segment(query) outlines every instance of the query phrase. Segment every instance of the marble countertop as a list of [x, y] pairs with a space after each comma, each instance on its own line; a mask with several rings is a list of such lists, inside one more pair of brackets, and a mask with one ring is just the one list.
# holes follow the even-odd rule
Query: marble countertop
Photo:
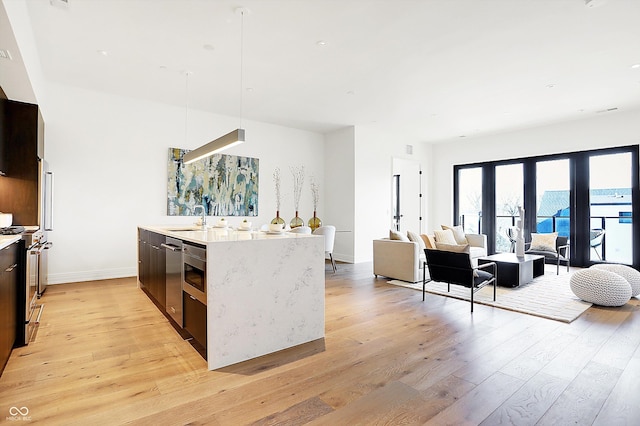
[[244, 230], [227, 227], [227, 228], [208, 227], [203, 230], [201, 226], [189, 225], [140, 225], [139, 227], [146, 230], [162, 234], [170, 237], [205, 245], [208, 243], [221, 242], [246, 241], [273, 239], [317, 238], [322, 237], [317, 235], [301, 234], [287, 232], [275, 233], [254, 230]]
[[0, 250], [21, 239], [21, 235], [0, 235]]

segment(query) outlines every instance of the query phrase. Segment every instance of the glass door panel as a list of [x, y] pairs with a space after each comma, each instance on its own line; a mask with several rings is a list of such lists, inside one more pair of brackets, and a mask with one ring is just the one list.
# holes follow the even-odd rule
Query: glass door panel
[[569, 237], [570, 231], [570, 163], [568, 159], [541, 161], [536, 163], [536, 230], [531, 232], [544, 233], [558, 232], [558, 235]]
[[519, 212], [518, 207], [524, 207], [523, 202], [523, 165], [520, 163], [505, 165], [495, 167], [495, 230], [495, 252], [510, 252], [512, 246], [511, 241], [507, 233], [509, 229], [515, 226], [519, 217]]
[[482, 168], [466, 168], [458, 170], [458, 188], [459, 224], [463, 225], [465, 233], [480, 233], [482, 213]]
[[594, 155], [589, 158], [589, 165], [590, 187], [589, 193], [590, 205], [590, 260], [595, 261], [605, 261], [619, 263], [632, 264], [632, 255], [633, 239], [631, 219], [632, 213], [632, 156], [630, 152], [604, 155]]

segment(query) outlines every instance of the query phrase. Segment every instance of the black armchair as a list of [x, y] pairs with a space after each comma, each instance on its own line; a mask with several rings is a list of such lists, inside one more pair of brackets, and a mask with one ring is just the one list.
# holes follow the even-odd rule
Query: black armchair
[[[423, 302], [425, 298], [425, 292], [427, 280], [425, 272], [428, 266], [430, 281], [446, 282], [448, 284], [447, 291], [450, 291], [450, 284], [462, 285], [470, 289], [471, 311], [473, 313], [474, 294], [483, 287], [489, 284], [493, 283], [493, 300], [496, 301], [496, 294], [497, 272], [496, 264], [492, 262], [473, 267], [469, 254], [430, 249], [425, 249], [426, 260], [423, 264]], [[492, 274], [480, 269], [491, 268]]]
[[569, 258], [569, 250], [570, 244], [567, 237], [563, 236], [556, 236], [556, 251], [532, 249], [526, 247], [530, 247], [531, 243], [525, 243], [525, 253], [528, 254], [545, 256], [545, 263], [553, 264], [557, 264], [557, 274], [559, 274], [559, 267], [561, 263], [567, 267], [567, 272], [569, 272], [570, 261]]

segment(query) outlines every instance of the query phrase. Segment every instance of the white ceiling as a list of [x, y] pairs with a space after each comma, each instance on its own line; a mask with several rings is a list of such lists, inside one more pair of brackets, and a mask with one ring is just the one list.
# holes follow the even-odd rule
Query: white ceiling
[[[377, 125], [391, 128], [401, 126], [405, 137], [417, 142], [479, 135], [592, 116], [614, 107], [621, 111], [640, 108], [640, 69], [631, 66], [640, 63], [640, 0], [593, 0], [594, 7], [586, 7], [585, 0], [119, 0], [68, 0], [68, 7], [60, 6], [60, 0], [29, 0], [27, 5], [45, 78], [70, 85], [208, 111], [316, 131], [325, 132], [349, 125]], [[239, 5], [249, 9], [242, 32], [241, 15], [234, 12]], [[240, 74], [245, 90], [240, 90]]]

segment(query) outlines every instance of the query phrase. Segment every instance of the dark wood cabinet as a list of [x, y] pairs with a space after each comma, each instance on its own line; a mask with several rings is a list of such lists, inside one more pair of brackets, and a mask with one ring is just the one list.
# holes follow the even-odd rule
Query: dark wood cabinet
[[6, 160], [5, 143], [5, 137], [6, 115], [5, 113], [7, 100], [5, 99], [0, 99], [0, 176], [6, 175], [6, 168], [7, 164]]
[[198, 342], [203, 348], [207, 348], [207, 307], [201, 302], [194, 297], [183, 291], [183, 307], [184, 321], [183, 328], [190, 333], [194, 340]]
[[0, 141], [3, 166], [6, 176], [12, 179], [0, 180], [0, 211], [13, 213], [13, 223], [21, 225], [39, 225], [38, 189], [39, 173], [39, 161], [44, 155], [44, 123], [37, 105], [1, 99], [2, 107], [0, 112], [2, 121]]
[[165, 236], [157, 233], [150, 233], [151, 250], [150, 261], [150, 271], [152, 278], [150, 284], [151, 290], [151, 294], [162, 308], [166, 308], [166, 271], [165, 267], [166, 261], [166, 251], [161, 246], [165, 241]]
[[17, 326], [17, 293], [19, 266], [19, 241], [0, 250], [0, 374], [4, 368], [8, 360], [15, 342]]
[[141, 288], [145, 289], [148, 283], [149, 269], [149, 231], [139, 228], [138, 231], [138, 278]]
[[138, 266], [138, 272], [141, 287], [162, 310], [164, 312], [166, 305], [166, 256], [165, 249], [160, 246], [165, 242], [165, 236], [157, 233], [139, 229], [138, 250], [139, 261]]

